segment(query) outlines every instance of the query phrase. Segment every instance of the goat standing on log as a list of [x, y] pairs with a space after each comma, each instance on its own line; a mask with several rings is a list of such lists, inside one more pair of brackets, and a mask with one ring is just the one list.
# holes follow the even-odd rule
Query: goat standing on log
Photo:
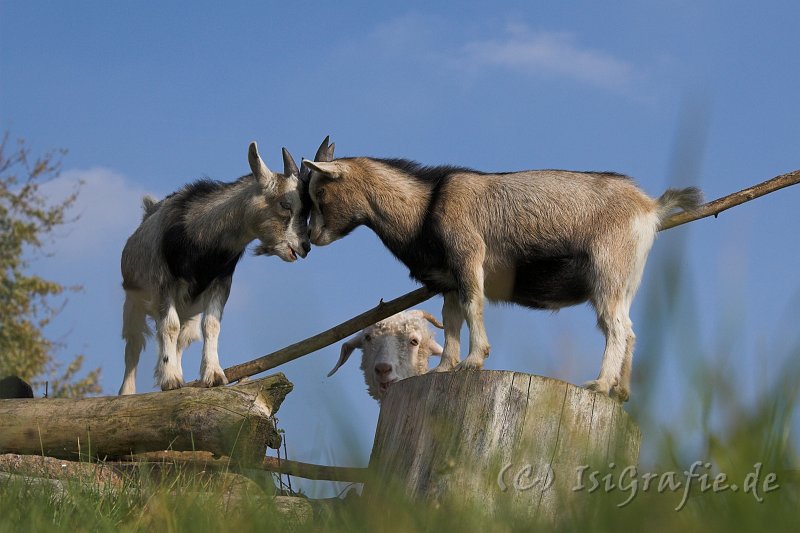
[[[279, 174], [271, 172], [261, 159], [255, 142], [249, 145], [248, 160], [252, 173], [230, 183], [203, 180], [192, 183], [162, 200], [144, 199], [144, 217], [139, 227], [128, 240], [123, 251], [121, 265], [126, 297], [123, 310], [123, 338], [125, 342], [125, 375], [119, 394], [133, 394], [136, 390], [136, 368], [149, 331], [145, 316], [155, 319], [158, 353], [154, 378], [163, 391], [178, 388], [184, 384], [181, 363], [182, 353], [190, 343], [200, 338], [201, 315], [203, 345], [200, 381], [206, 386], [226, 385], [227, 379], [220, 365], [217, 348], [222, 312], [229, 295], [234, 271], [248, 244], [255, 239], [261, 240], [255, 255], [276, 255], [290, 263], [309, 252], [307, 221], [309, 206], [307, 199], [307, 172], [301, 174], [288, 151], [283, 149], [284, 173]], [[318, 153], [328, 154], [327, 137]]]
[[[314, 204], [310, 220], [311, 243], [322, 246], [341, 238], [362, 224], [372, 229], [395, 256], [410, 269], [410, 275], [433, 290], [444, 293], [443, 318], [445, 333], [444, 350], [437, 371], [482, 368], [490, 349], [483, 322], [484, 297], [534, 308], [555, 310], [587, 301], [594, 305], [606, 345], [599, 377], [585, 387], [626, 401], [629, 396], [634, 334], [628, 312], [641, 278], [646, 259], [660, 224], [674, 208], [693, 209], [702, 201], [699, 189], [669, 190], [656, 200], [647, 196], [627, 177], [620, 174], [547, 170], [504, 173], [485, 173], [459, 167], [426, 167], [409, 160], [356, 157], [321, 163], [303, 162], [312, 170], [309, 191]], [[469, 355], [460, 363], [460, 329], [465, 318], [469, 329]]]
[[382, 400], [390, 385], [400, 380], [423, 374], [429, 371], [429, 358], [433, 355], [442, 355], [443, 348], [436, 342], [433, 331], [428, 327], [428, 322], [441, 329], [443, 325], [430, 313], [420, 310], [410, 310], [401, 312], [367, 327], [343, 344], [338, 362], [328, 375], [329, 378], [348, 360], [353, 351], [357, 348], [362, 350], [361, 366], [369, 394], [378, 401]]

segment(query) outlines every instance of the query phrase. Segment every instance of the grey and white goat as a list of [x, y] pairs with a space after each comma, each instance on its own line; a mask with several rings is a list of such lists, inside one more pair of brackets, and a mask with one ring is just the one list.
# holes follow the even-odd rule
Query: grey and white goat
[[[598, 379], [585, 384], [592, 390], [611, 394], [623, 401], [629, 397], [634, 334], [628, 312], [641, 279], [646, 259], [660, 224], [676, 208], [693, 209], [702, 201], [699, 189], [669, 190], [656, 200], [646, 196], [628, 177], [612, 173], [547, 170], [500, 173], [484, 173], [460, 167], [426, 167], [409, 160], [356, 157], [321, 163], [304, 162], [312, 171], [309, 189], [314, 204], [309, 225], [312, 244], [324, 246], [342, 237], [362, 224], [372, 229], [395, 256], [410, 269], [410, 275], [432, 289], [444, 293], [443, 319], [445, 331], [444, 351], [436, 371], [482, 368], [490, 349], [483, 322], [484, 298], [536, 308], [554, 310], [588, 301], [593, 305], [607, 342]], [[460, 329], [465, 318], [469, 329], [469, 355], [460, 363]]]
[[[154, 319], [158, 346], [155, 379], [162, 390], [180, 388], [184, 383], [181, 362], [182, 353], [190, 343], [203, 337], [203, 345], [200, 378], [205, 387], [227, 384], [227, 379], [220, 365], [217, 346], [223, 309], [229, 296], [234, 270], [250, 241], [260, 240], [255, 255], [276, 255], [289, 263], [306, 256], [310, 249], [307, 227], [309, 204], [307, 197], [307, 172], [301, 173], [289, 152], [283, 148], [284, 174], [273, 173], [263, 162], [254, 142], [249, 145], [248, 160], [252, 173], [232, 182], [202, 180], [189, 184], [160, 201], [147, 197], [143, 200], [144, 214], [141, 224], [128, 240], [122, 253], [121, 266], [125, 296], [122, 336], [125, 341], [125, 374], [119, 394], [133, 394], [136, 390], [136, 370], [146, 338], [151, 334], [146, 321], [147, 315]], [[318, 153], [328, 154], [327, 137]]]
[[342, 345], [339, 360], [328, 376], [332, 376], [348, 359], [356, 347], [362, 350], [361, 370], [363, 371], [368, 392], [374, 399], [381, 401], [392, 383], [407, 378], [423, 374], [429, 371], [429, 358], [433, 355], [442, 355], [443, 348], [435, 341], [434, 334], [428, 326], [428, 322], [441, 329], [443, 325], [430, 313], [419, 310], [401, 312], [364, 329]]

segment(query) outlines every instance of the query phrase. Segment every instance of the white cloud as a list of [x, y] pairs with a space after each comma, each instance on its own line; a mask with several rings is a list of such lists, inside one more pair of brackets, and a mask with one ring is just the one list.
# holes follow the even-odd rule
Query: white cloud
[[130, 182], [123, 176], [109, 169], [97, 167], [85, 170], [71, 170], [63, 172], [58, 178], [42, 186], [41, 192], [55, 203], [67, 197], [78, 189], [77, 200], [69, 212], [68, 217], [78, 219], [56, 230], [54, 246], [50, 249], [56, 256], [66, 259], [85, 258], [88, 254], [119, 255], [126, 239], [137, 226], [141, 218], [141, 198], [145, 192], [142, 188]]
[[624, 90], [629, 87], [635, 75], [635, 70], [632, 64], [617, 58], [603, 51], [580, 46], [574, 34], [562, 32], [531, 32], [525, 26], [516, 25], [508, 28], [508, 36], [503, 39], [477, 41], [466, 44], [464, 48], [466, 59], [473, 66], [496, 66], [531, 74], [555, 76], [562, 77], [612, 90]]

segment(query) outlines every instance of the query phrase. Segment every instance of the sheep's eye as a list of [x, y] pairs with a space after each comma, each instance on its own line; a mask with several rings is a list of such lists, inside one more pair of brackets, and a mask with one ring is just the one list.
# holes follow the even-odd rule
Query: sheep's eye
[[316, 191], [316, 195], [317, 199], [319, 199], [323, 198], [325, 194], [325, 189], [323, 188], [321, 188]]
[[419, 344], [419, 340], [415, 338], [411, 338], [410, 341], [411, 345], [416, 346], [420, 345]]
[[364, 340], [368, 342], [369, 341], [372, 339], [371, 335], [367, 334], [367, 336], [366, 334]]
[[281, 207], [286, 210], [291, 211], [291, 203], [286, 201], [279, 202]]

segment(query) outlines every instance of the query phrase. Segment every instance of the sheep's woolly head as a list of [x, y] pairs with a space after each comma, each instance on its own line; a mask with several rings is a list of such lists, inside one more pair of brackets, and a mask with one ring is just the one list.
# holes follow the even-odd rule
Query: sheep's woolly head
[[377, 400], [381, 400], [391, 384], [405, 378], [423, 374], [428, 371], [428, 360], [431, 355], [441, 355], [443, 349], [436, 341], [428, 323], [441, 329], [442, 325], [432, 314], [419, 310], [413, 310], [399, 313], [366, 328], [342, 345], [340, 357], [335, 368], [327, 375], [332, 376], [347, 360], [356, 348], [362, 349], [362, 359], [361, 366], [369, 394]]

